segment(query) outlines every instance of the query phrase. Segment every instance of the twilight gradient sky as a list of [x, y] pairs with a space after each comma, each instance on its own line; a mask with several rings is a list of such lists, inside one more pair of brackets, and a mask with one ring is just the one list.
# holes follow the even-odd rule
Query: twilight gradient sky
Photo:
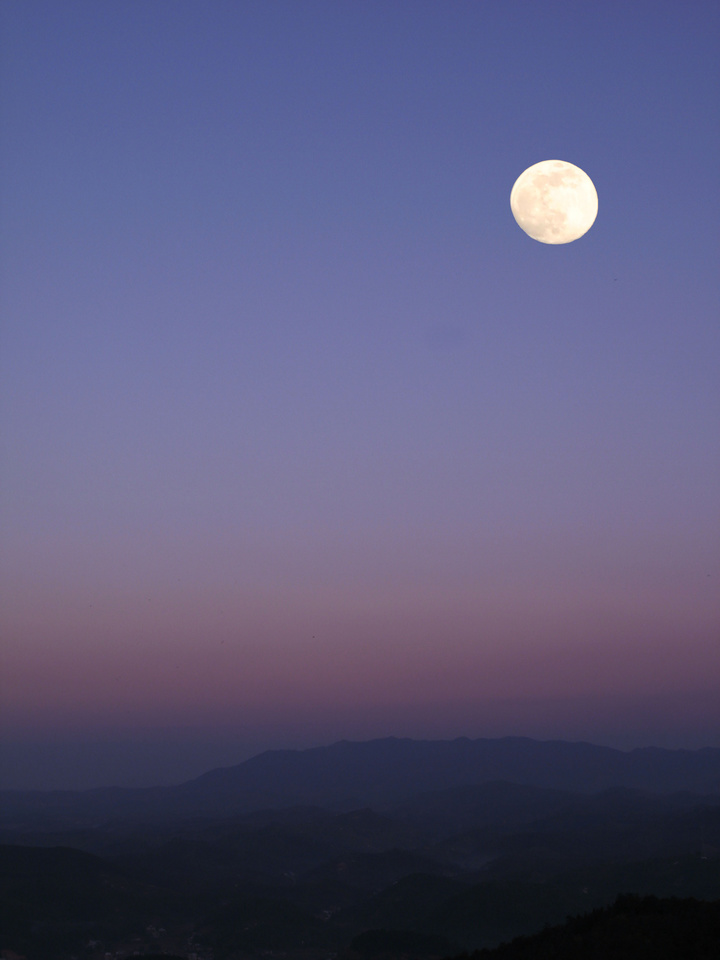
[[[626, 747], [720, 745], [720, 343], [718, 261], [720, 138], [720, 7], [715, 0], [608, 0], [596, 4], [545, 0], [63, 0], [6, 0], [2, 5], [2, 271], [3, 575], [2, 720], [7, 786], [40, 787], [173, 782], [264, 749], [389, 735], [427, 737], [524, 735], [584, 739]], [[568, 160], [588, 171], [599, 193], [599, 216], [588, 235], [565, 247], [537, 244], [514, 224], [508, 194], [522, 169], [548, 157]]]

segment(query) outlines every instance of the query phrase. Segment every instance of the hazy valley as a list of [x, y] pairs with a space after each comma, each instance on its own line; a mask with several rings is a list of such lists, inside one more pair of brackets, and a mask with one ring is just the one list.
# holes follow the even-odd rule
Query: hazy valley
[[2, 949], [33, 960], [62, 960], [155, 953], [220, 960], [245, 957], [309, 958], [402, 956], [439, 957], [488, 948], [612, 904], [620, 894], [720, 901], [720, 750], [622, 752], [588, 745], [509, 738], [504, 740], [413, 741], [392, 739], [297, 751], [273, 751], [175, 787], [140, 790], [109, 789], [79, 792], [6, 792], [0, 795], [0, 879], [2, 886]]

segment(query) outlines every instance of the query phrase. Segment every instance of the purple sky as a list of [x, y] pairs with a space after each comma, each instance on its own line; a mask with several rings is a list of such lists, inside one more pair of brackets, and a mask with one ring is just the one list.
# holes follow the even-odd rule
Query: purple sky
[[[3, 643], [0, 659], [5, 785], [39, 787], [172, 782], [265, 749], [389, 735], [427, 737], [526, 735], [590, 740], [617, 745], [720, 746], [720, 286], [718, 282], [720, 9], [715, 0], [582, 3], [527, 0], [141, 0], [125, 2], [6, 0], [2, 5], [2, 215]], [[599, 191], [599, 216], [587, 236], [562, 247], [536, 243], [519, 230], [508, 206], [511, 186], [526, 166], [558, 157], [584, 168]]]

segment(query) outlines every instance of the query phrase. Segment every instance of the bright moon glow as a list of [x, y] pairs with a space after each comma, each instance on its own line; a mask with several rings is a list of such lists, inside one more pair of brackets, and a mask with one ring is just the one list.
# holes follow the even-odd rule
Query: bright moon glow
[[594, 223], [598, 209], [598, 196], [592, 181], [584, 171], [571, 163], [559, 160], [547, 160], [535, 164], [527, 169], [518, 177], [511, 191], [510, 203], [513, 214], [519, 226], [533, 239], [549, 244], [561, 244], [573, 241], [584, 235]]

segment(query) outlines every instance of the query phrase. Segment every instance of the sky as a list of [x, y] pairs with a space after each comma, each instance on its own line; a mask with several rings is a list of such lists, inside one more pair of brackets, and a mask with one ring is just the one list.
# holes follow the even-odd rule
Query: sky
[[[714, 0], [580, 3], [557, 0], [63, 0], [5, 0], [0, 9], [1, 353], [3, 642], [0, 651], [0, 737], [5, 787], [50, 789], [177, 782], [265, 750], [385, 736], [428, 738], [522, 736], [587, 740], [623, 748], [720, 746], [720, 286], [718, 270], [720, 135], [720, 8]], [[549, 246], [527, 237], [511, 216], [509, 193], [522, 170], [544, 159], [565, 159], [586, 171], [597, 188], [600, 210], [591, 231], [573, 243]]]

